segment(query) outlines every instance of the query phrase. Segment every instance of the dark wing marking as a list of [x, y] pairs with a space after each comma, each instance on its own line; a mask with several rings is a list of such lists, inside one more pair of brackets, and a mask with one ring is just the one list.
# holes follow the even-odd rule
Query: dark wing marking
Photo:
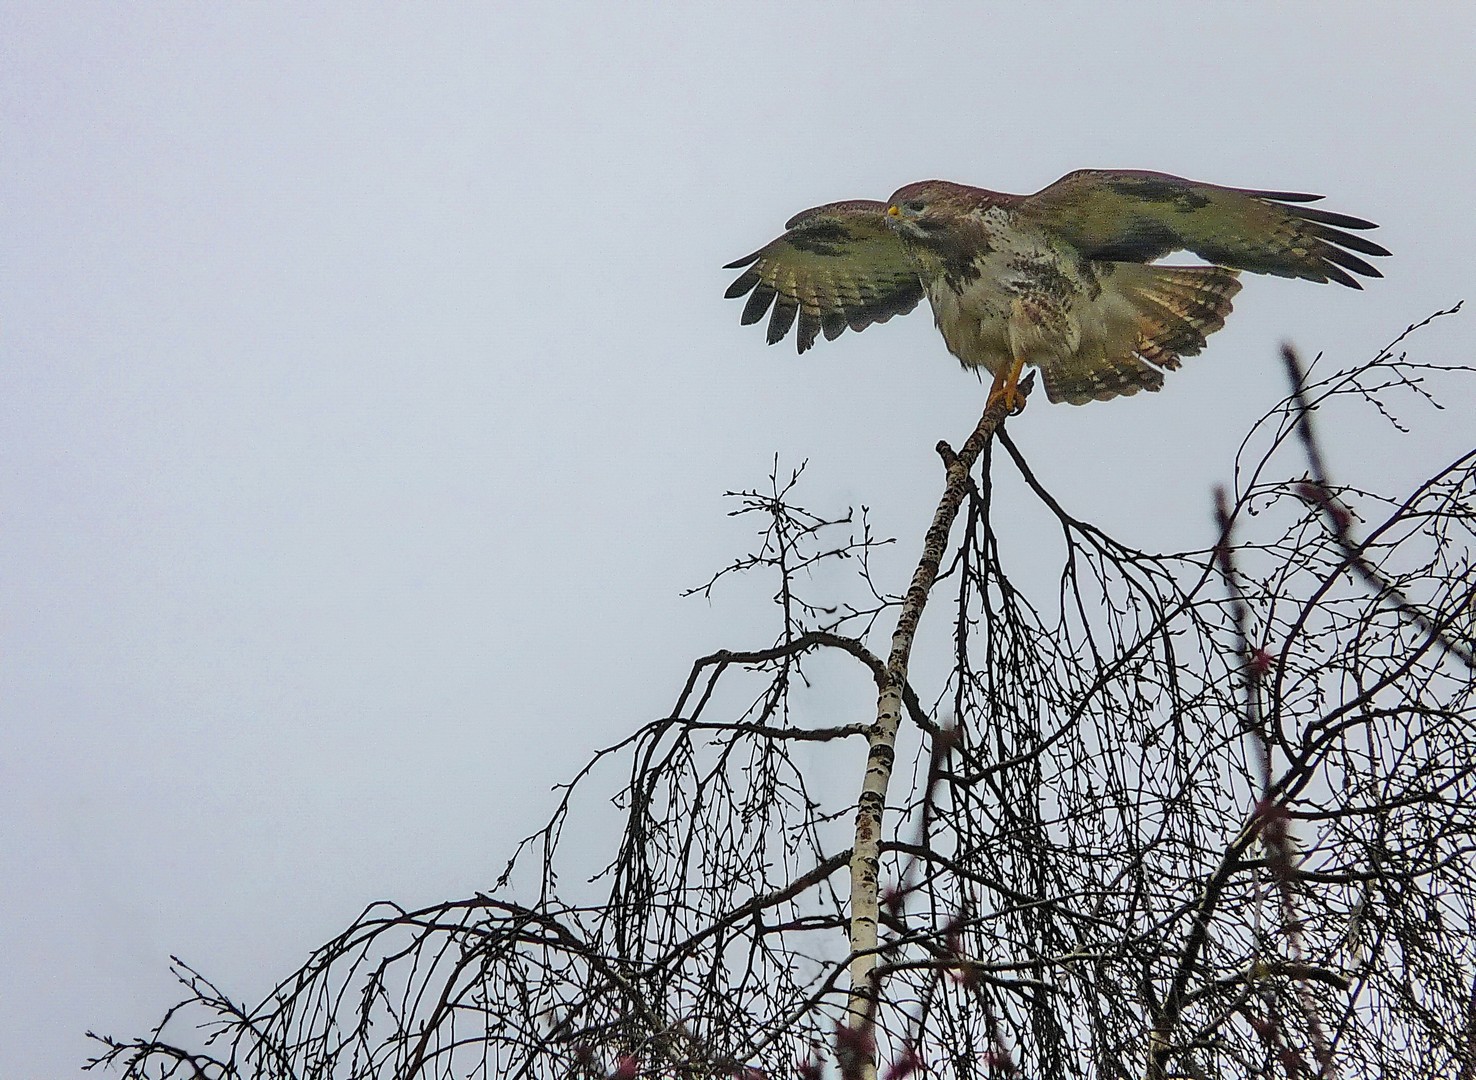
[[804, 211], [786, 222], [786, 233], [755, 253], [727, 265], [726, 269], [747, 268], [724, 293], [729, 299], [749, 295], [740, 320], [745, 325], [757, 322], [772, 309], [767, 331], [769, 345], [781, 341], [798, 321], [798, 352], [808, 350], [821, 332], [830, 341], [849, 328], [856, 331], [912, 310], [924, 296], [919, 276], [902, 243], [886, 224], [884, 202], [857, 200], [825, 205]]
[[1154, 172], [1085, 170], [1072, 173], [1018, 204], [1019, 211], [1080, 249], [1089, 258], [1102, 261], [1149, 262], [1178, 250], [1188, 250], [1215, 265], [1362, 288], [1351, 273], [1380, 278], [1382, 273], [1358, 255], [1387, 256], [1387, 249], [1351, 232], [1376, 228], [1370, 221], [1299, 205], [1319, 200], [1318, 195], [1225, 188]]

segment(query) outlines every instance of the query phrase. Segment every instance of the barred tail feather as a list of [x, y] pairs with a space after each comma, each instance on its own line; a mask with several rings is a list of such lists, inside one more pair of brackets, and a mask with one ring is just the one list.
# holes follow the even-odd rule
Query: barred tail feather
[[1100, 264], [1102, 291], [1091, 314], [1083, 320], [1083, 335], [1076, 350], [1040, 365], [1044, 386], [1050, 401], [1078, 404], [1161, 389], [1164, 370], [1178, 369], [1182, 357], [1195, 355], [1204, 348], [1207, 336], [1222, 327], [1231, 309], [1231, 300], [1241, 287], [1235, 270], [1212, 266], [1186, 267], [1118, 263]]
[[1179, 367], [1181, 357], [1197, 355], [1205, 346], [1207, 336], [1222, 327], [1231, 309], [1231, 300], [1241, 288], [1236, 271], [1219, 267], [1176, 267], [1128, 264], [1118, 266], [1112, 283], [1134, 306], [1138, 314], [1138, 339], [1135, 350], [1138, 356], [1164, 369], [1173, 370]]

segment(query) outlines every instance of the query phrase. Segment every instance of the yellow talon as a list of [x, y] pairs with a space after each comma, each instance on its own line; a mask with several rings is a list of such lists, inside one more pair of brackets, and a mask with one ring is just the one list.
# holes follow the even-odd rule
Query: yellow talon
[[986, 405], [986, 410], [1004, 402], [1007, 415], [1018, 415], [1024, 410], [1026, 403], [1026, 396], [1019, 388], [1019, 381], [1024, 365], [1023, 359], [1016, 358], [1008, 367], [996, 373]]

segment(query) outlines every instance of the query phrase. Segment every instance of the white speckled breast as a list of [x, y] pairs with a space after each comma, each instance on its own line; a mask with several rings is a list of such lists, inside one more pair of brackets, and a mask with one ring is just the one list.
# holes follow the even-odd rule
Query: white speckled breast
[[994, 374], [1011, 361], [1010, 319], [1016, 313], [1016, 346], [1021, 346], [1021, 323], [1030, 326], [1032, 341], [1025, 343], [1052, 352], [1074, 352], [1080, 339], [1080, 328], [1074, 313], [1079, 300], [1100, 292], [1095, 272], [1064, 244], [1015, 218], [1003, 207], [990, 207], [974, 215], [988, 242], [989, 251], [973, 260], [978, 273], [969, 280], [954, 280], [940, 271], [925, 282], [937, 325], [950, 351], [967, 367], [983, 367]]

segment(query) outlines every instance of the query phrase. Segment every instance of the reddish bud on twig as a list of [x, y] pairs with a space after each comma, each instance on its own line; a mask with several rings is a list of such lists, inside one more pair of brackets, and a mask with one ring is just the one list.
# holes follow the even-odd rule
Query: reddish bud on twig
[[881, 898], [881, 904], [891, 917], [897, 918], [901, 916], [907, 896], [912, 890], [912, 884], [904, 879], [898, 887], [885, 889]]
[[1264, 799], [1257, 802], [1254, 813], [1256, 817], [1261, 823], [1263, 837], [1271, 839], [1284, 840], [1289, 835], [1288, 824], [1289, 816], [1284, 804]]
[[961, 915], [955, 915], [942, 929], [945, 945], [948, 951], [955, 957], [960, 957], [964, 954], [963, 933], [964, 921]]
[[1280, 1060], [1288, 1076], [1294, 1080], [1298, 1077], [1310, 1074], [1310, 1069], [1300, 1055], [1289, 1046], [1282, 1046], [1279, 1053]]
[[915, 1047], [909, 1046], [904, 1052], [902, 1056], [890, 1066], [885, 1075], [885, 1080], [904, 1080], [920, 1070], [923, 1065]]
[[631, 1055], [624, 1055], [618, 1059], [615, 1071], [610, 1076], [610, 1080], [634, 1080], [638, 1076], [639, 1066], [635, 1057]]
[[837, 1026], [836, 1041], [836, 1055], [843, 1080], [859, 1080], [864, 1074], [865, 1064], [871, 1061], [875, 1048], [874, 1037], [869, 1025], [862, 1027], [856, 1027], [849, 1024], [841, 1024]]
[[1341, 534], [1346, 532], [1352, 524], [1352, 513], [1335, 499], [1322, 483], [1310, 481], [1302, 481], [1294, 486], [1294, 493], [1306, 502], [1317, 507], [1327, 514], [1332, 522], [1336, 531]]
[[956, 915], [943, 929], [944, 946], [950, 958], [958, 963], [950, 970], [951, 978], [964, 985], [971, 985], [977, 980], [972, 966], [965, 962], [966, 954], [963, 936], [963, 917]]
[[996, 1048], [985, 1052], [980, 1058], [987, 1076], [1013, 1076], [1017, 1073], [1014, 1063], [1010, 1055], [1003, 1048]]
[[1247, 1013], [1247, 1020], [1253, 1030], [1267, 1044], [1274, 1045], [1279, 1028], [1275, 1021], [1249, 1013]]

